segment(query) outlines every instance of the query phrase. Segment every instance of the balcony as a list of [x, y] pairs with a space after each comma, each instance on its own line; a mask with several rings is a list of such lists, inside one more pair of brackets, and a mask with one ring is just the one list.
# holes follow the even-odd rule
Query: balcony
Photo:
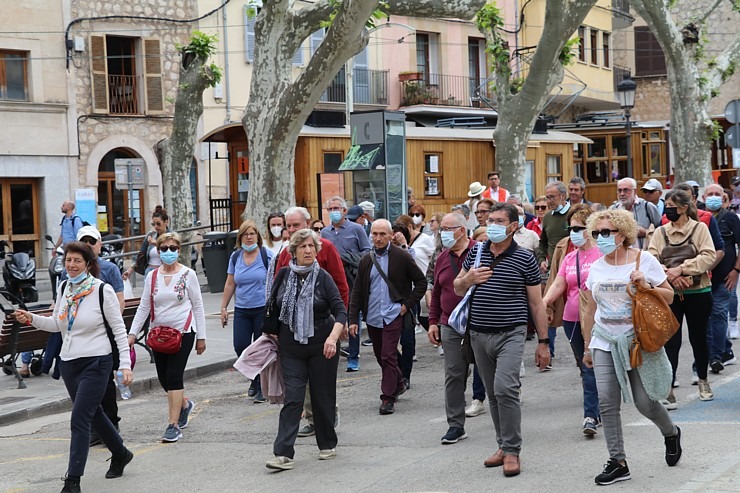
[[[353, 71], [353, 84], [354, 88], [353, 95], [353, 100], [354, 104], [382, 105], [388, 105], [388, 70], [374, 70], [355, 68]], [[320, 98], [320, 102], [329, 102], [346, 103], [346, 85], [345, 70], [343, 67], [332, 81], [327, 89]]]
[[614, 65], [612, 69], [613, 73], [613, 88], [616, 98], [617, 88], [618, 84], [626, 77], [631, 77], [631, 73], [629, 68], [617, 65]]
[[113, 75], [108, 75], [109, 101], [109, 110], [111, 114], [139, 114], [137, 76]]
[[431, 74], [425, 75], [421, 74], [419, 80], [406, 80], [401, 82], [401, 106], [426, 105], [463, 107], [471, 107], [476, 108], [483, 107], [480, 100], [481, 91], [484, 96], [491, 96], [485, 80], [480, 80], [474, 77], [438, 74]]
[[628, 27], [636, 20], [630, 13], [630, 9], [629, 0], [611, 0], [612, 6], [612, 15], [613, 29], [623, 29]]

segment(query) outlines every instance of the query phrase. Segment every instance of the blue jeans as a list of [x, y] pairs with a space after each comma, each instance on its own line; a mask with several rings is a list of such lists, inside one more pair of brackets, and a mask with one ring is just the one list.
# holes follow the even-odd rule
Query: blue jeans
[[51, 333], [46, 345], [41, 372], [47, 374], [51, 371], [52, 365], [54, 365], [54, 370], [51, 378], [58, 379], [59, 377], [60, 360], [59, 356], [62, 345], [62, 340], [61, 333], [55, 332], [56, 333]]
[[[358, 332], [356, 336], [352, 336], [350, 332], [348, 343], [348, 351], [349, 355], [347, 359], [356, 361], [359, 357], [360, 350], [361, 332], [361, 322], [358, 326]], [[362, 311], [359, 315], [359, 320], [362, 321]]]
[[549, 344], [549, 349], [551, 357], [552, 358], [554, 358], [555, 354], [555, 340], [557, 332], [557, 327], [548, 327], [548, 337], [550, 341]]
[[728, 310], [729, 312], [729, 320], [736, 321], [738, 313], [738, 305], [737, 288], [730, 291], [730, 297]]
[[485, 400], [486, 396], [486, 391], [485, 386], [479, 374], [477, 365], [474, 365], [473, 374], [473, 399], [481, 401], [481, 402]]
[[[265, 308], [261, 307], [249, 309], [235, 307], [234, 311], [233, 330], [233, 346], [238, 358], [246, 348], [255, 340], [261, 336], [261, 331], [264, 319], [264, 314]], [[260, 377], [258, 373], [252, 384], [253, 387], [259, 390], [261, 388], [260, 383]]]
[[568, 338], [582, 376], [583, 400], [584, 417], [600, 419], [599, 406], [599, 401], [595, 375], [593, 368], [588, 368], [582, 364], [584, 349], [584, 340], [581, 331], [580, 323], [563, 320], [563, 325], [565, 333]]
[[722, 361], [724, 353], [729, 353], [733, 347], [727, 335], [728, 319], [728, 310], [731, 297], [730, 292], [725, 286], [724, 283], [720, 282], [712, 287], [712, 297], [713, 303], [707, 333], [707, 343], [710, 355], [710, 362], [716, 360]]
[[22, 352], [21, 354], [21, 358], [22, 364], [23, 364], [27, 365], [31, 363], [33, 355], [33, 351], [30, 351], [26, 352]]

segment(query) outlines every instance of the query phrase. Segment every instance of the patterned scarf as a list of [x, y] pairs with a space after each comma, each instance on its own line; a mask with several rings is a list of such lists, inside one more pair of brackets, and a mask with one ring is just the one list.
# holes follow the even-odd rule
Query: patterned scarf
[[70, 282], [67, 284], [65, 296], [65, 301], [59, 315], [59, 319], [62, 320], [66, 318], [68, 319], [68, 330], [70, 330], [75, 319], [79, 305], [82, 299], [93, 291], [93, 289], [95, 278], [88, 274], [86, 278], [78, 284], [74, 285]]
[[289, 326], [294, 335], [295, 340], [301, 344], [307, 344], [309, 338], [314, 336], [314, 314], [313, 303], [315, 286], [320, 268], [316, 259], [310, 266], [299, 266], [293, 258], [289, 264], [290, 270], [285, 285], [285, 292], [283, 296], [279, 320]]

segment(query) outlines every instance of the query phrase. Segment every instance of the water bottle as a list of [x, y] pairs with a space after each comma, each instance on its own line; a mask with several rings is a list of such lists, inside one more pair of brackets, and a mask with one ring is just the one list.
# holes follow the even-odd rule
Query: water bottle
[[121, 371], [117, 371], [115, 380], [122, 399], [126, 400], [131, 398], [132, 394], [130, 388], [126, 385], [123, 384], [123, 374]]

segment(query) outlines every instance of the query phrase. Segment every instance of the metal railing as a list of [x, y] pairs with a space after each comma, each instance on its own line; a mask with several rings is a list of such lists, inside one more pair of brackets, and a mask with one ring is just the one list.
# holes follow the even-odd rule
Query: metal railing
[[109, 111], [113, 114], [139, 114], [137, 80], [137, 76], [113, 75], [108, 75], [109, 97]]
[[409, 106], [421, 104], [445, 106], [472, 107], [480, 107], [480, 96], [490, 97], [489, 90], [485, 78], [478, 79], [474, 77], [440, 74], [424, 74], [420, 80], [401, 81], [401, 106]]
[[631, 76], [631, 72], [629, 68], [617, 65], [612, 66], [613, 76], [613, 89], [616, 94], [617, 90], [617, 85], [627, 76]]
[[[388, 105], [388, 70], [376, 70], [356, 68], [353, 71], [354, 103], [359, 104], [367, 104]], [[345, 70], [343, 67], [332, 81], [320, 98], [320, 102], [346, 102], [346, 87]]]

